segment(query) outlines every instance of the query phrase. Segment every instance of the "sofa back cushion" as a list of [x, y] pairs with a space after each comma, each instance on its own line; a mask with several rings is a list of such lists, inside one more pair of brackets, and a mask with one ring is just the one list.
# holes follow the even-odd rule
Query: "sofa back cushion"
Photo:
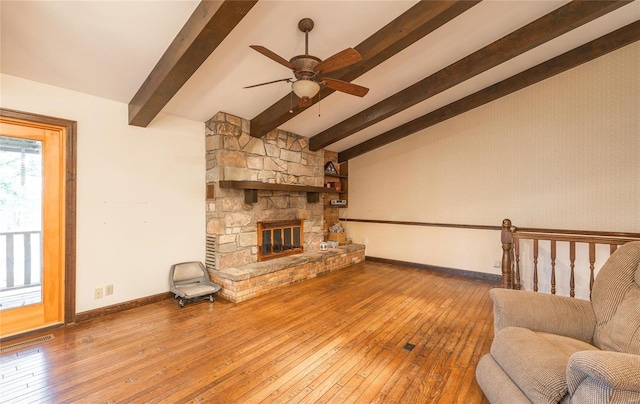
[[620, 247], [607, 261], [601, 269], [593, 285], [592, 302], [596, 319], [596, 326], [593, 340], [595, 346], [601, 349], [627, 353], [640, 354], [640, 241], [628, 243]]

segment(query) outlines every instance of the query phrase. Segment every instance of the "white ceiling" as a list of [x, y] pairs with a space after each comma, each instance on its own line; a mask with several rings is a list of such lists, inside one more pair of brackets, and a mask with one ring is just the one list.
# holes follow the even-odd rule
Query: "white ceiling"
[[[0, 0], [1, 35], [0, 72], [125, 103], [129, 102], [199, 2], [190, 0], [170, 1], [14, 1]], [[316, 24], [309, 36], [309, 53], [324, 59], [348, 47], [354, 47], [416, 3], [412, 1], [280, 1], [260, 0], [167, 105], [163, 112], [198, 121], [206, 121], [219, 110], [250, 119], [290, 92], [290, 85], [284, 82], [250, 89], [241, 89], [245, 86], [293, 76], [289, 70], [252, 50], [248, 45], [263, 45], [286, 59], [304, 52], [304, 36], [296, 27], [302, 17], [311, 17]], [[309, 137], [382, 100], [564, 4], [566, 0], [507, 1], [486, 0], [352, 82], [371, 88], [364, 99], [336, 92], [282, 125], [282, 129]], [[341, 151], [388, 130], [612, 31], [640, 19], [640, 0], [636, 1], [528, 52], [328, 147], [332, 150]]]

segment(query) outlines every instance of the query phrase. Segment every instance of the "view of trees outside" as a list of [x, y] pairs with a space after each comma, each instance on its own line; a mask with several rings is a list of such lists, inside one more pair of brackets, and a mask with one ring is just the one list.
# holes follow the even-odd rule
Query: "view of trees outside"
[[[0, 288], [7, 287], [7, 244], [10, 238], [13, 243], [13, 258], [14, 286], [24, 285], [25, 237], [30, 237], [31, 254], [31, 283], [40, 283], [42, 210], [42, 189], [43, 185], [42, 164], [42, 144], [38, 141], [0, 136]], [[36, 232], [26, 234], [21, 232]]]

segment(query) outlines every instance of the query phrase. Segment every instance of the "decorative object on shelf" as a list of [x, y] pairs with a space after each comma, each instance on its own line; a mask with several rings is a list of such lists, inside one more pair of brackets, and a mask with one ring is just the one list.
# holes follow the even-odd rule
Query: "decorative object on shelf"
[[346, 237], [344, 233], [329, 233], [328, 238], [329, 241], [333, 241], [339, 243], [337, 244], [342, 245], [346, 244]]
[[344, 228], [339, 224], [335, 224], [337, 225], [334, 225], [329, 228], [329, 232], [334, 233], [344, 233]]
[[344, 230], [344, 228], [339, 224], [338, 224], [331, 226], [329, 229], [328, 240], [331, 241], [336, 242], [340, 245], [342, 245], [346, 244], [346, 236]]
[[328, 247], [328, 246], [327, 242], [321, 242], [319, 245], [319, 250], [322, 251], [327, 251]]
[[334, 165], [333, 162], [330, 161], [325, 164], [324, 169], [325, 173], [328, 174], [335, 175], [339, 175], [337, 170]]
[[330, 188], [334, 189], [339, 192], [341, 191], [341, 182], [331, 181], [330, 182], [326, 182], [325, 185], [326, 188]]

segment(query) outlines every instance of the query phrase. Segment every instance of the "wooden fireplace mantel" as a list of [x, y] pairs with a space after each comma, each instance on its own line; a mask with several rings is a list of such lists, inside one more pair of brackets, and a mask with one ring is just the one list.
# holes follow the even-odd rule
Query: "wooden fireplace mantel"
[[244, 191], [245, 203], [250, 204], [257, 202], [257, 190], [283, 191], [302, 192], [306, 193], [308, 203], [315, 203], [319, 202], [319, 193], [337, 193], [338, 191], [333, 188], [329, 188], [313, 186], [309, 186], [289, 184], [275, 184], [256, 181], [236, 181], [227, 180], [219, 182], [220, 188], [233, 189], [241, 189]]

